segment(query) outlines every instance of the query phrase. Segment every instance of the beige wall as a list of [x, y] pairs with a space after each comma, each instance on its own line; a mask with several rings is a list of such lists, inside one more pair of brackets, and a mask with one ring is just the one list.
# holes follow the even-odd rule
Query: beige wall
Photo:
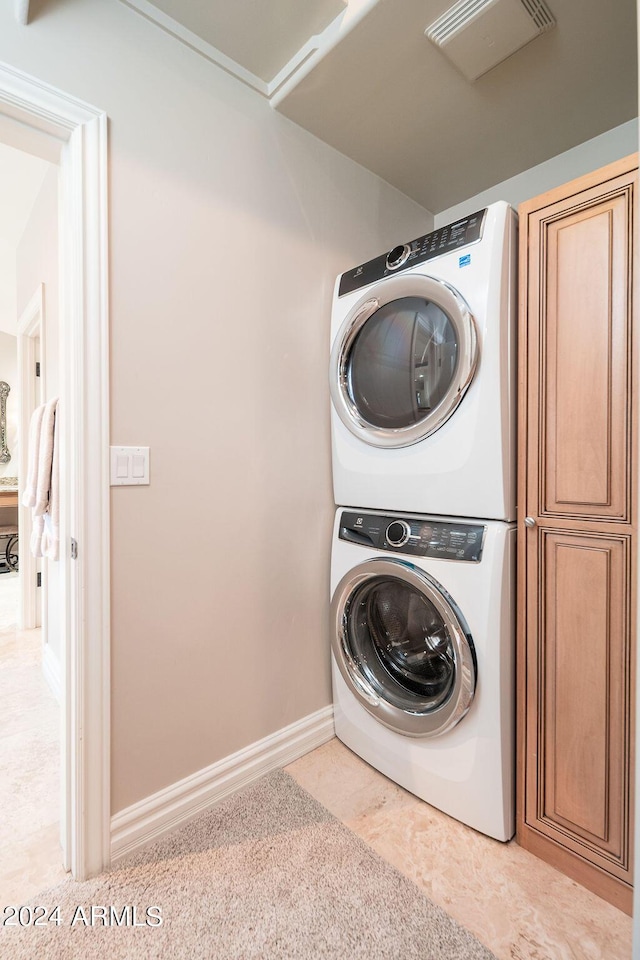
[[521, 203], [544, 192], [632, 153], [638, 149], [638, 120], [632, 120], [577, 146], [483, 192], [437, 214], [435, 218], [436, 227], [450, 223], [497, 200], [505, 200], [516, 208]]
[[327, 572], [332, 518], [327, 370], [330, 301], [335, 274], [431, 227], [431, 214], [274, 112], [255, 94], [115, 0], [71, 0], [48, 3], [26, 29], [16, 26], [11, 4], [0, 8], [0, 59], [106, 110], [110, 119], [111, 443], [151, 446], [151, 486], [112, 489], [112, 808], [116, 811], [330, 703]]
[[16, 249], [49, 165], [45, 161], [0, 142], [0, 331], [16, 336], [17, 331], [16, 274]]

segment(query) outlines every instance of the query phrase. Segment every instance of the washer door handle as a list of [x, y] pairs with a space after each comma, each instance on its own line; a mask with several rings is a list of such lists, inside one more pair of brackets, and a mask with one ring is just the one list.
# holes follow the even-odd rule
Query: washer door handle
[[370, 691], [367, 686], [363, 683], [358, 670], [350, 655], [345, 650], [345, 664], [354, 686], [356, 686], [362, 697], [372, 708], [376, 708], [380, 706], [381, 702], [380, 698]]

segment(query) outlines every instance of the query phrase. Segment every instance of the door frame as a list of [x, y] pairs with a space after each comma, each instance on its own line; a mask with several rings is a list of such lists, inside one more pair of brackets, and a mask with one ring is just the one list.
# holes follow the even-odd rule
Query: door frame
[[106, 113], [8, 65], [0, 63], [0, 141], [59, 164], [60, 330], [60, 567], [62, 660], [62, 789], [61, 832], [64, 865], [79, 881], [101, 871], [110, 863], [110, 704], [109, 439], [108, 294], [107, 124]]
[[[19, 452], [19, 534], [23, 547], [19, 568], [19, 605], [18, 628], [22, 630], [36, 628], [37, 624], [37, 590], [36, 581], [38, 564], [29, 547], [32, 528], [32, 516], [31, 509], [22, 505], [22, 495], [28, 467], [28, 439], [31, 416], [46, 394], [44, 379], [46, 374], [46, 364], [41, 365], [40, 397], [37, 396], [37, 381], [35, 371], [36, 356], [35, 339], [40, 339], [40, 358], [46, 357], [46, 339], [44, 313], [44, 284], [40, 283], [18, 320], [17, 333], [19, 432], [20, 439]], [[46, 618], [42, 618], [43, 650], [46, 643]], [[43, 605], [46, 600], [43, 581]]]

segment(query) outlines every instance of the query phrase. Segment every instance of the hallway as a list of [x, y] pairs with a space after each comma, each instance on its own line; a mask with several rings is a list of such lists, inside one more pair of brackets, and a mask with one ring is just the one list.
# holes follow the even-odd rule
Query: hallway
[[59, 839], [59, 816], [60, 802], [59, 763], [60, 713], [58, 705], [43, 676], [41, 660], [41, 630], [17, 631], [18, 574], [3, 574], [0, 578], [0, 809], [4, 812], [0, 822], [0, 842], [3, 852], [0, 867], [0, 897], [3, 905], [25, 900], [37, 891], [61, 881], [66, 875], [62, 866]]

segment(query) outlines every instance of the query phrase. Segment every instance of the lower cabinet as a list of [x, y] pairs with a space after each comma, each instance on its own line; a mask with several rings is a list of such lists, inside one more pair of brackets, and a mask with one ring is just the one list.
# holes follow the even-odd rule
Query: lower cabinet
[[518, 716], [518, 842], [623, 910], [632, 912], [633, 741], [637, 526], [637, 377], [633, 330], [637, 160], [634, 156], [526, 203], [520, 208], [520, 350]]

